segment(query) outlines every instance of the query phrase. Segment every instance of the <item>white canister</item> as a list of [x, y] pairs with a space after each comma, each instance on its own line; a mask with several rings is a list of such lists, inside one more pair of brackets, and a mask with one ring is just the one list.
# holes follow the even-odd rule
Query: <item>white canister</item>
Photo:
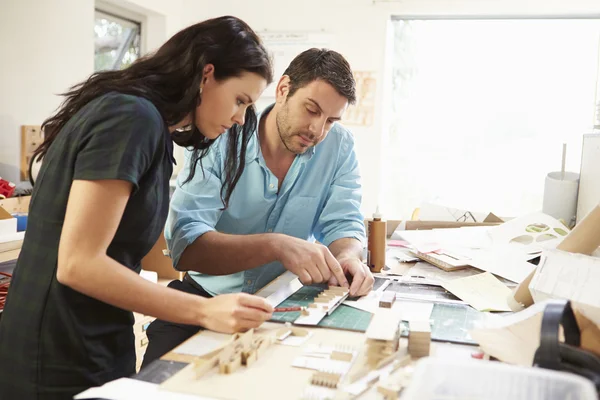
[[572, 172], [565, 172], [563, 177], [562, 171], [550, 172], [546, 177], [545, 182], [543, 202], [543, 212], [557, 219], [562, 220], [570, 227], [574, 226], [575, 222], [577, 207], [577, 201], [579, 181], [579, 174]]

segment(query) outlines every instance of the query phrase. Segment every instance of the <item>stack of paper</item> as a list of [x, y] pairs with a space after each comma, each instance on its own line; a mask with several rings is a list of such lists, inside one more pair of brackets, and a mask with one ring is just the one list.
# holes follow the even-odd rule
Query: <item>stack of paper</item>
[[546, 250], [543, 254], [540, 264], [529, 286], [532, 297], [536, 303], [551, 298], [559, 298], [571, 300], [575, 308], [596, 324], [600, 326], [600, 296], [598, 292], [598, 285], [600, 281], [600, 258], [570, 253], [558, 250]]
[[542, 250], [555, 248], [564, 238], [568, 234], [569, 230], [557, 220], [542, 213], [535, 213], [523, 217], [517, 218], [498, 226], [490, 227], [467, 227], [451, 229], [440, 229], [413, 231], [397, 231], [393, 235], [410, 243], [416, 251], [432, 257], [454, 257], [456, 265], [469, 265], [478, 269], [512, 281], [519, 284], [535, 269], [534, 265], [528, 262], [541, 254]]

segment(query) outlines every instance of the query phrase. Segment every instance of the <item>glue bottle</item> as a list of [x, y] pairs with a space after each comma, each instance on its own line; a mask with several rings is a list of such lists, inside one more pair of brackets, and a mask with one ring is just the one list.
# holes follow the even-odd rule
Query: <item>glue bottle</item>
[[382, 220], [382, 216], [378, 206], [376, 211], [373, 215], [373, 219], [368, 222], [368, 265], [373, 272], [380, 272], [385, 265], [386, 241], [386, 221]]

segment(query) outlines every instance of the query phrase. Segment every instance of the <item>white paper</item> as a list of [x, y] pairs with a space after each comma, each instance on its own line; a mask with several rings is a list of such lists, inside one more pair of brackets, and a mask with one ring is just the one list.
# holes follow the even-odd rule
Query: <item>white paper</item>
[[[541, 213], [535, 213], [517, 218], [494, 227], [488, 231], [494, 246], [511, 244], [515, 247], [528, 250], [532, 252], [538, 250], [554, 248], [561, 242], [569, 231], [565, 226], [551, 216]], [[530, 227], [535, 228], [536, 226], [541, 227], [546, 226], [547, 230], [540, 232], [530, 229]], [[551, 235], [555, 238], [548, 240], [542, 240], [549, 237]]]
[[558, 250], [546, 250], [529, 286], [530, 291], [535, 302], [542, 301], [551, 298], [561, 298], [571, 300], [578, 311], [598, 325], [600, 325], [600, 296], [598, 292], [598, 286], [600, 282], [600, 258], [570, 253]]
[[487, 217], [488, 213], [472, 211], [444, 206], [431, 203], [423, 203], [419, 208], [419, 220], [426, 221], [438, 221], [461, 222], [482, 222]]
[[303, 336], [300, 336], [290, 335], [283, 340], [284, 341], [277, 340], [275, 343], [282, 345], [291, 346], [297, 347], [302, 345], [313, 335], [313, 331], [309, 331], [307, 335]]
[[488, 248], [491, 244], [491, 240], [488, 234], [490, 226], [482, 226], [478, 227], [467, 227], [444, 229], [418, 230], [402, 231], [398, 233], [399, 238], [407, 241], [418, 250], [425, 253], [441, 249], [452, 249], [461, 253], [460, 249], [467, 248]]
[[395, 339], [396, 331], [389, 329], [389, 327], [399, 326], [402, 319], [402, 312], [400, 302], [394, 302], [391, 308], [379, 308], [372, 318], [365, 334], [367, 339], [390, 341]]
[[108, 400], [129, 400], [133, 399], [156, 400], [214, 400], [214, 399], [201, 396], [182, 394], [161, 390], [157, 384], [126, 378], [122, 378], [107, 383], [101, 387], [91, 388], [75, 396], [74, 399], [95, 399], [100, 398]]
[[421, 360], [416, 364], [410, 384], [402, 393], [401, 400], [547, 400], [597, 400], [596, 391], [591, 381], [580, 376], [571, 373], [539, 368], [525, 368], [492, 361], [475, 360], [467, 358], [459, 359], [434, 358], [430, 357]]
[[517, 283], [521, 282], [537, 267], [527, 261], [535, 257], [509, 245], [503, 246], [498, 246], [489, 250], [478, 250], [471, 253], [470, 265], [478, 269], [489, 272]]
[[512, 311], [508, 304], [508, 299], [512, 294], [511, 290], [488, 272], [477, 275], [445, 282], [443, 287], [479, 311]]
[[346, 300], [343, 304], [350, 306], [354, 308], [373, 313], [376, 311], [379, 306], [379, 300], [381, 296], [380, 292], [376, 292], [372, 291], [367, 295], [362, 297], [357, 300]]
[[432, 311], [435, 303], [427, 302], [396, 301], [400, 304], [401, 313], [401, 317], [403, 321], [429, 321], [431, 316]]
[[231, 339], [231, 335], [204, 330], [183, 343], [174, 349], [173, 352], [180, 354], [190, 355], [200, 357], [213, 352], [223, 346]]
[[275, 307], [280, 304], [303, 286], [297, 276], [289, 271], [288, 270], [256, 293], [256, 295], [265, 298], [268, 303]]

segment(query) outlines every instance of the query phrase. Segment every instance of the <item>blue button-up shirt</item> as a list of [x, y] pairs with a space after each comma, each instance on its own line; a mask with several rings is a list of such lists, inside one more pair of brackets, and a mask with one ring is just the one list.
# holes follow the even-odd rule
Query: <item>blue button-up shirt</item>
[[[229, 207], [224, 211], [220, 194], [222, 183], [225, 177], [223, 173], [227, 145], [226, 134], [222, 135], [211, 147], [198, 168], [192, 181], [182, 185], [189, 173], [190, 153], [186, 152], [185, 166], [178, 175], [177, 186], [172, 198], [165, 233], [173, 262], [176, 267], [185, 248], [205, 233], [211, 231], [240, 235], [266, 233], [281, 233], [310, 241], [317, 240], [327, 246], [340, 238], [356, 238], [364, 243], [365, 238], [363, 218], [360, 209], [362, 195], [359, 170], [353, 137], [349, 131], [339, 124], [334, 124], [327, 136], [321, 143], [295, 158], [278, 193], [278, 179], [267, 167], [261, 151], [257, 131], [249, 140], [246, 156], [247, 164], [230, 198]], [[189, 274], [211, 295], [240, 292], [254, 293], [284, 272], [285, 268], [277, 261], [255, 268], [228, 275], [215, 276], [193, 272]], [[270, 106], [263, 115], [270, 111]]]

